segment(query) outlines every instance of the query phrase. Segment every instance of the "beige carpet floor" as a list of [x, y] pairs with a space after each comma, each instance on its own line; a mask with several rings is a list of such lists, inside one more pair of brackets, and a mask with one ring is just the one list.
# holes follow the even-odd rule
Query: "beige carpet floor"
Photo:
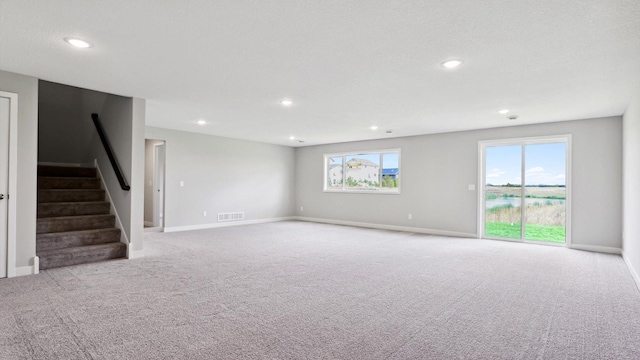
[[145, 257], [42, 271], [39, 275], [0, 280], [0, 359], [640, 359], [640, 295], [621, 257], [554, 247], [472, 239], [460, 239], [291, 221], [177, 233], [149, 233], [145, 235]]

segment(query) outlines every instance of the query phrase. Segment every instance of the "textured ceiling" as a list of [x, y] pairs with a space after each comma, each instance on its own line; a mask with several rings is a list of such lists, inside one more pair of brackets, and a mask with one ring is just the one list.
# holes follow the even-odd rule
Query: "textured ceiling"
[[[304, 145], [422, 134], [617, 115], [623, 114], [633, 89], [640, 80], [640, 0], [435, 1], [342, 1], [142, 0], [77, 1], [67, 0], [29, 1], [0, 0], [0, 69], [75, 86], [147, 99], [147, 125], [295, 146], [302, 145], [288, 139], [291, 134], [306, 141]], [[93, 49], [77, 50], [61, 40], [71, 35], [93, 42]], [[451, 58], [462, 58], [465, 64], [454, 70], [446, 70], [439, 64]], [[496, 111], [506, 107], [521, 118], [510, 122]], [[295, 101], [288, 109], [278, 104], [285, 96]], [[199, 118], [209, 122], [204, 127], [195, 124]], [[386, 129], [394, 129], [393, 135], [384, 134]], [[380, 126], [376, 132], [368, 128], [373, 125]]]

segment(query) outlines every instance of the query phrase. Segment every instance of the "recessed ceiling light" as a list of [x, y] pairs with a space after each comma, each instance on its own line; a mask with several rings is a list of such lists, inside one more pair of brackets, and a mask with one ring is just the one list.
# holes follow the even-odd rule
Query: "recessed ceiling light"
[[372, 130], [377, 130], [378, 128], [378, 126], [374, 126], [376, 125], [372, 126], [369, 128]]
[[443, 63], [442, 64], [443, 67], [450, 69], [455, 68], [461, 65], [464, 62], [461, 60], [450, 60]]
[[64, 41], [73, 46], [79, 48], [88, 48], [92, 47], [92, 44], [80, 39], [68, 37], [64, 38]]
[[291, 136], [290, 135], [289, 140], [295, 140], [295, 136]]
[[506, 114], [510, 112], [509, 111], [508, 109], [501, 109], [503, 110], [499, 110], [498, 113], [502, 114]]
[[291, 106], [293, 103], [293, 101], [289, 99], [284, 99], [280, 101], [280, 104], [284, 106]]
[[204, 120], [198, 120], [197, 123], [199, 125], [205, 125], [206, 123], [206, 121]]

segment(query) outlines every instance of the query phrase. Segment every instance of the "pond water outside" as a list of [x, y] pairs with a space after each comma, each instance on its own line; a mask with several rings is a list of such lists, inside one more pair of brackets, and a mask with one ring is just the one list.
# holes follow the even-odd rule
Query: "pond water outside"
[[[486, 209], [489, 209], [500, 206], [504, 206], [510, 204], [515, 207], [521, 207], [521, 198], [517, 197], [499, 197], [495, 199], [486, 199]], [[554, 204], [565, 204], [565, 199], [556, 199], [534, 198], [525, 198], [525, 205], [535, 205], [537, 202], [539, 205]]]

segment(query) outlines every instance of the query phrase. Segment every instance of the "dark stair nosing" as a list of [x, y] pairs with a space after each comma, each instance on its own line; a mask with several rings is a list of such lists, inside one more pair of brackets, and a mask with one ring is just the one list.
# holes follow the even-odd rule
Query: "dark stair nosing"
[[89, 202], [50, 202], [46, 203], [42, 202], [38, 204], [37, 217], [43, 218], [70, 216], [95, 215], [106, 214], [110, 214], [110, 202], [106, 201], [91, 201]]
[[86, 230], [106, 228], [110, 228], [115, 226], [115, 215], [109, 214], [104, 214], [100, 215], [93, 215], [71, 216], [40, 218], [37, 219], [37, 229], [36, 234], [53, 233]]
[[106, 193], [104, 189], [40, 189], [38, 195], [38, 202], [41, 203], [64, 202], [81, 202], [104, 201]]
[[110, 243], [120, 242], [121, 236], [121, 229], [115, 228], [97, 229], [65, 232], [36, 234], [36, 252], [65, 248], [85, 246], [96, 245]]
[[95, 178], [83, 177], [60, 177], [42, 176], [38, 176], [38, 187], [40, 190], [53, 189], [101, 189], [101, 179], [96, 177]]
[[127, 246], [123, 243], [119, 242], [97, 245], [92, 245], [59, 249], [42, 251], [37, 252], [39, 259], [40, 269], [50, 269], [59, 267], [89, 263], [125, 257]]
[[58, 166], [48, 165], [38, 165], [38, 176], [53, 177], [78, 177], [95, 178], [97, 175], [97, 171], [95, 167]]

